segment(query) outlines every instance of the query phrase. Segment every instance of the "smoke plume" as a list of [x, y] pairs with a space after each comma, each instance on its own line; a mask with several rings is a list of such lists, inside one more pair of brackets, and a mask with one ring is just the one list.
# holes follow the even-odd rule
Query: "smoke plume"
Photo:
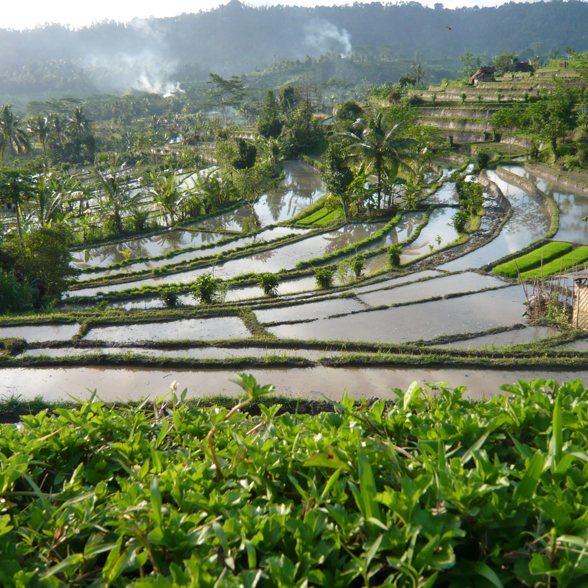
[[345, 29], [340, 30], [332, 23], [323, 19], [314, 19], [305, 26], [305, 35], [304, 44], [311, 48], [313, 53], [321, 54], [333, 51], [339, 52], [342, 57], [349, 57], [352, 52], [352, 46], [349, 32]]

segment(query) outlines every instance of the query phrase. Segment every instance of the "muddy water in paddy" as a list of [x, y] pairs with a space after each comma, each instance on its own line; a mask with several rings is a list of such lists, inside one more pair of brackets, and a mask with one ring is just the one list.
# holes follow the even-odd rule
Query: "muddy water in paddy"
[[88, 248], [72, 252], [73, 262], [74, 267], [82, 269], [95, 266], [106, 267], [123, 261], [128, 258], [147, 257], [159, 256], [184, 247], [198, 247], [205, 244], [213, 243], [228, 236], [226, 234], [201, 231], [173, 230], [148, 237], [137, 238], [117, 243]]
[[119, 273], [129, 273], [177, 263], [188, 260], [214, 256], [220, 253], [249, 245], [255, 243], [259, 244], [288, 236], [300, 235], [308, 232], [308, 229], [280, 227], [275, 227], [271, 229], [264, 230], [255, 235], [235, 239], [227, 243], [221, 245], [188, 251], [164, 259], [139, 262], [120, 267], [93, 272], [87, 272], [78, 277], [78, 282]]
[[213, 229], [221, 227], [224, 229], [241, 230], [249, 218], [253, 217], [259, 227], [284, 221], [293, 217], [309, 206], [326, 193], [319, 174], [304, 162], [298, 161], [286, 161], [283, 166], [284, 178], [277, 188], [260, 197], [253, 207], [246, 205], [232, 212], [216, 216], [198, 223], [200, 226]]
[[489, 349], [533, 342], [548, 338], [559, 334], [558, 330], [552, 327], [527, 327], [525, 328], [502, 332], [445, 344], [437, 346], [444, 348], [471, 349]]
[[472, 268], [478, 268], [519, 250], [544, 236], [549, 228], [550, 218], [543, 198], [530, 195], [520, 188], [514, 186], [499, 178], [495, 172], [489, 171], [488, 175], [492, 181], [496, 183], [510, 202], [512, 207], [512, 213], [497, 237], [487, 244], [464, 256], [438, 267], [448, 271], [457, 271]]
[[[187, 387], [189, 397], [203, 397], [213, 395], [238, 395], [242, 390], [229, 380], [236, 372], [228, 370], [209, 370], [203, 371], [183, 370], [96, 368], [0, 368], [0, 397], [18, 396], [23, 400], [29, 400], [41, 395], [46, 401], [88, 400], [95, 389], [100, 399], [107, 402], [160, 398], [170, 391], [171, 384], [175, 381], [180, 392]], [[452, 386], [463, 385], [467, 387], [466, 396], [473, 398], [489, 397], [501, 392], [499, 388], [502, 384], [513, 383], [520, 379], [552, 378], [560, 382], [579, 379], [588, 383], [588, 372], [584, 370], [562, 372], [523, 370], [430, 369], [409, 368], [405, 369], [383, 368], [336, 368], [315, 367], [284, 369], [249, 369], [260, 384], [274, 383], [277, 394], [313, 400], [341, 399], [345, 390], [354, 398], [373, 397], [395, 399], [394, 388], [407, 389], [411, 382], [445, 382]]]
[[228, 339], [252, 336], [240, 318], [234, 317], [216, 317], [207, 319], [188, 319], [176, 321], [135, 324], [92, 328], [83, 339], [92, 340], [114, 342], [149, 341], [194, 339], [199, 340]]
[[171, 275], [99, 287], [87, 288], [71, 291], [71, 295], [84, 296], [94, 296], [99, 292], [118, 291], [146, 285], [157, 285], [163, 283], [176, 283], [191, 282], [201, 275], [213, 271], [215, 276], [224, 279], [231, 278], [244, 273], [255, 272], [276, 272], [282, 269], [293, 269], [298, 262], [331, 253], [359, 241], [364, 240], [382, 227], [382, 223], [359, 223], [345, 226], [337, 230], [306, 238], [294, 243], [274, 248], [270, 250], [210, 266]]
[[546, 181], [519, 166], [504, 166], [508, 171], [529, 179], [541, 190], [553, 198], [559, 208], [559, 228], [553, 239], [574, 242], [580, 244], [588, 243], [588, 224], [582, 220], [588, 215], [588, 194], [573, 191], [559, 184]]
[[80, 325], [76, 323], [72, 324], [56, 325], [35, 325], [0, 327], [0, 339], [9, 337], [22, 338], [29, 342], [60, 341], [64, 341], [70, 339], [79, 332]]
[[515, 325], [523, 322], [523, 317], [525, 297], [521, 286], [512, 286], [498, 290], [465, 295], [460, 297], [356, 314], [338, 318], [327, 318], [305, 323], [269, 327], [267, 331], [279, 337], [303, 339], [369, 341], [396, 343], [405, 343], [431, 339], [444, 335], [481, 332], [495, 328]]

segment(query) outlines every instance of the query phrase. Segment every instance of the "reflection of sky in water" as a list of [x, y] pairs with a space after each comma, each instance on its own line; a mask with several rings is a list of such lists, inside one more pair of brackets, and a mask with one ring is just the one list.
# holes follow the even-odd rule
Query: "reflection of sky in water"
[[507, 166], [508, 171], [529, 179], [541, 190], [551, 196], [557, 204], [559, 211], [559, 227], [554, 239], [584, 244], [588, 242], [588, 223], [581, 220], [588, 215], [588, 194], [573, 191], [559, 184], [550, 182], [535, 175], [520, 166]]
[[118, 326], [98, 327], [92, 328], [83, 339], [114, 342], [126, 342], [143, 340], [148, 341], [175, 340], [183, 340], [187, 339], [202, 340], [249, 337], [249, 332], [239, 317], [216, 317], [208, 319], [186, 319], [177, 321], [122, 325]]
[[273, 227], [275, 228], [265, 230], [255, 235], [236, 239], [224, 244], [213, 247], [188, 251], [171, 257], [167, 257], [163, 259], [136, 263], [127, 265], [122, 268], [115, 268], [92, 272], [88, 272], [79, 276], [78, 281], [80, 282], [98, 277], [101, 277], [119, 273], [129, 273], [153, 268], [181, 262], [182, 261], [217, 255], [219, 253], [248, 245], [257, 242], [269, 241], [290, 235], [299, 234], [310, 231], [307, 229], [303, 229], [284, 227]]
[[497, 290], [466, 295], [460, 297], [356, 314], [338, 318], [324, 319], [291, 325], [280, 325], [268, 328], [269, 332], [279, 337], [304, 339], [370, 341], [397, 343], [404, 343], [430, 339], [445, 335], [487, 331], [492, 328], [510, 326], [523, 322], [523, 317], [525, 296], [521, 286], [514, 286]]
[[227, 236], [226, 234], [214, 233], [200, 231], [172, 230], [152, 236], [132, 239], [126, 241], [88, 248], [72, 252], [73, 266], [81, 269], [96, 266], [105, 267], [122, 261], [128, 258], [147, 257], [159, 256], [184, 247], [197, 247], [209, 243], [213, 243]]
[[406, 263], [416, 258], [427, 254], [435, 250], [445, 246], [458, 238], [458, 234], [452, 223], [452, 218], [456, 211], [454, 208], [437, 208], [431, 214], [428, 223], [422, 230], [418, 238], [413, 242], [404, 247], [401, 256], [401, 263]]
[[443, 265], [439, 268], [450, 271], [456, 271], [469, 268], [479, 267], [519, 250], [542, 237], [546, 234], [550, 224], [550, 219], [542, 197], [530, 195], [522, 189], [512, 185], [498, 177], [495, 172], [489, 171], [488, 174], [491, 180], [496, 183], [511, 204], [512, 208], [511, 216], [504, 225], [499, 235], [489, 243], [474, 251], [460, 258]]
[[284, 178], [278, 187], [266, 194], [261, 196], [253, 206], [245, 205], [234, 211], [216, 216], [199, 222], [199, 226], [215, 229], [220, 228], [228, 230], [241, 230], [248, 219], [253, 215], [258, 226], [264, 226], [287, 220], [293, 217], [324, 195], [325, 191], [319, 174], [302, 161], [286, 161], [283, 166]]
[[382, 227], [382, 223], [359, 223], [345, 226], [337, 230], [307, 238], [294, 243], [271, 249], [267, 251], [218, 264], [185, 272], [108, 286], [88, 288], [70, 292], [72, 295], [87, 296], [92, 296], [101, 291], [119, 291], [134, 287], [165, 283], [174, 283], [191, 282], [204, 273], [209, 273], [213, 272], [215, 276], [225, 279], [246, 273], [276, 272], [282, 269], [294, 269], [298, 262], [310, 259], [334, 252], [364, 239], [378, 231]]

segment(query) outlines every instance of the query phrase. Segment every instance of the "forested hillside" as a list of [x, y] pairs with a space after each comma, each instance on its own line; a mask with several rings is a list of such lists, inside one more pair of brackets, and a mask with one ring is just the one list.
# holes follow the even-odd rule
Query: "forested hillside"
[[[213, 11], [130, 23], [126, 25], [109, 22], [78, 30], [54, 25], [27, 31], [0, 30], [0, 96], [4, 101], [23, 102], [25, 98], [42, 98], [64, 94], [83, 95], [107, 91], [123, 92], [132, 89], [162, 92], [180, 82], [204, 79], [211, 70], [223, 75], [244, 74], [283, 60], [305, 61], [309, 57], [330, 56], [325, 65], [312, 71], [320, 83], [332, 76], [356, 82], [362, 71], [367, 83], [381, 83], [382, 63], [387, 62], [386, 75], [398, 77], [404, 72], [406, 59], [427, 62], [441, 57], [448, 62], [428, 69], [428, 83], [458, 73], [461, 56], [468, 52], [490, 58], [500, 53], [516, 52], [522, 60], [563, 54], [567, 46], [579, 51], [588, 50], [588, 6], [585, 2], [511, 3], [495, 8], [444, 9], [441, 4], [429, 9], [415, 2], [400, 5], [358, 4], [351, 6], [304, 8], [278, 6], [252, 9], [234, 0]], [[388, 66], [396, 60], [396, 67]]]

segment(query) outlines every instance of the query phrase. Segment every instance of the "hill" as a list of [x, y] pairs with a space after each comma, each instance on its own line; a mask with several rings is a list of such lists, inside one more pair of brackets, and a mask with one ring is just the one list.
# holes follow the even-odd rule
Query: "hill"
[[[78, 30], [53, 25], [26, 31], [0, 30], [0, 99], [13, 102], [70, 94], [79, 96], [108, 91], [125, 92], [132, 88], [163, 93], [181, 82], [205, 79], [211, 70], [226, 75], [249, 73], [282, 60], [304, 61], [329, 54], [332, 64], [321, 73], [325, 76], [357, 78], [362, 68], [367, 83], [381, 83], [381, 69], [370, 65], [397, 60], [428, 61], [441, 57], [447, 60], [447, 67], [436, 66], [429, 71], [428, 83], [454, 75], [465, 52], [488, 56], [511, 52], [523, 59], [561, 54], [567, 46], [579, 51], [588, 50], [588, 4], [584, 2], [511, 3], [495, 8], [444, 9], [440, 3], [430, 9], [415, 2], [398, 5], [358, 4], [351, 6], [306, 8], [281, 6], [253, 8], [234, 1], [215, 10], [159, 19], [137, 20], [125, 25], [112, 22], [106, 22]], [[401, 75], [402, 67], [388, 68], [386, 75]], [[353, 55], [357, 59], [344, 62]]]

